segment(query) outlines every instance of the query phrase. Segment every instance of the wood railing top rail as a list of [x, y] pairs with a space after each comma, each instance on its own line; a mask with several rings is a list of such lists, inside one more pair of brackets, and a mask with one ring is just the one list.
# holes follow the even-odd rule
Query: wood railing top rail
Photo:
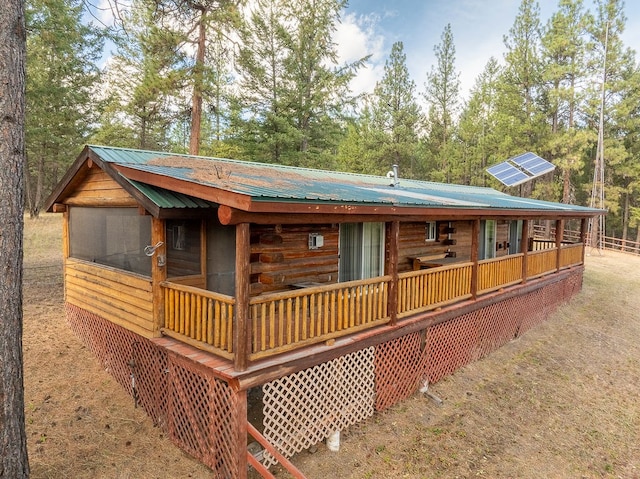
[[[511, 254], [503, 256], [492, 258], [481, 260], [478, 261], [479, 264], [486, 264], [495, 262], [499, 262], [516, 258], [521, 257], [525, 256], [524, 255], [523, 253], [517, 253], [515, 254]], [[528, 252], [528, 254], [532, 254], [534, 252]]]
[[235, 297], [191, 286], [184, 285], [173, 283], [170, 281], [164, 281], [159, 284], [163, 287], [170, 288], [177, 291], [182, 291], [187, 293], [191, 293], [223, 302], [227, 304], [236, 304], [236, 299]]
[[255, 296], [249, 300], [251, 305], [272, 301], [306, 296], [312, 294], [326, 292], [330, 292], [335, 290], [380, 283], [390, 281], [392, 277], [389, 275], [362, 280], [358, 280], [346, 282], [331, 283], [325, 285], [313, 286], [290, 290], [263, 294]]
[[427, 269], [423, 269], [414, 271], [406, 271], [398, 274], [398, 277], [401, 279], [414, 277], [421, 276], [438, 272], [444, 270], [451, 270], [468, 266], [473, 265], [473, 262], [465, 261], [457, 263]]

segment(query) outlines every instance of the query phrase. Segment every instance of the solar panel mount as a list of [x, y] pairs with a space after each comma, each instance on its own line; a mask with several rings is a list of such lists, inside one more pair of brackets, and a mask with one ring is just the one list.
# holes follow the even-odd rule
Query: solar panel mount
[[522, 154], [515, 156], [501, 163], [489, 167], [486, 171], [506, 186], [516, 186], [548, 173], [555, 169], [555, 165], [531, 152], [527, 152]]

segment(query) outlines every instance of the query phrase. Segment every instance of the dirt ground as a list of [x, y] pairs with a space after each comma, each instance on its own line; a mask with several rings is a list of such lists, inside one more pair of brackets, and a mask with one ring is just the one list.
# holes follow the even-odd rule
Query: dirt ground
[[[418, 393], [402, 403], [342, 433], [340, 451], [335, 454], [319, 443], [316, 451], [300, 453], [292, 460], [309, 479], [328, 478], [640, 478], [640, 258], [618, 253], [594, 251], [587, 257], [583, 291], [542, 325], [490, 355], [431, 386], [430, 392], [442, 400], [442, 405]], [[212, 478], [213, 472], [176, 448], [145, 415], [72, 334], [64, 321], [60, 245], [60, 216], [46, 215], [36, 221], [26, 220], [24, 314], [25, 400], [31, 478]], [[275, 467], [276, 477], [289, 477]]]

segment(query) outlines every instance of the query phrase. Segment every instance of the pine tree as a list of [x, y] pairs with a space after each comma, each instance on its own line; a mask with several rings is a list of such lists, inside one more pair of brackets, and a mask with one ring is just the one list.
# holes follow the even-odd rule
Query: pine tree
[[403, 43], [397, 42], [392, 45], [391, 53], [385, 64], [383, 77], [376, 85], [374, 89], [374, 100], [372, 114], [372, 126], [379, 133], [370, 138], [375, 142], [369, 146], [376, 155], [375, 163], [377, 172], [382, 173], [388, 171], [393, 164], [398, 165], [402, 176], [409, 177], [417, 177], [420, 169], [416, 162], [422, 119], [420, 108], [415, 98], [416, 90], [416, 84], [410, 77], [406, 62]]
[[[633, 50], [625, 48], [622, 38], [626, 22], [622, 0], [600, 0], [596, 5], [595, 21], [590, 29], [591, 39], [589, 50], [592, 54], [589, 65], [596, 71], [587, 109], [590, 130], [598, 131], [598, 119], [601, 109], [604, 117], [602, 134], [604, 139], [605, 204], [609, 211], [607, 218], [607, 229], [610, 235], [617, 231], [618, 237], [627, 225], [630, 209], [626, 205], [625, 195], [630, 185], [627, 177], [633, 169], [635, 158], [625, 145], [628, 135], [635, 131], [632, 114], [636, 111], [633, 107], [636, 96], [637, 81], [635, 56]], [[592, 156], [589, 166], [593, 166], [596, 158]], [[591, 192], [592, 182], [588, 182], [587, 190]], [[592, 173], [594, 169], [588, 169], [587, 173]]]
[[584, 105], [584, 88], [587, 80], [586, 49], [586, 35], [590, 17], [584, 10], [582, 0], [560, 0], [558, 11], [552, 15], [547, 25], [541, 42], [544, 67], [542, 77], [546, 85], [547, 114], [551, 123], [551, 130], [548, 144], [545, 149], [549, 151], [549, 158], [559, 167], [562, 177], [562, 202], [567, 203], [574, 201], [572, 177], [583, 168], [585, 151], [588, 146], [589, 133], [579, 129], [576, 123], [576, 117], [582, 113]]
[[95, 124], [99, 105], [94, 98], [94, 89], [99, 78], [99, 70], [96, 64], [103, 45], [104, 33], [92, 25], [82, 24], [83, 4], [80, 0], [30, 0], [27, 4], [26, 15], [29, 34], [27, 44], [27, 71], [26, 94], [27, 109], [26, 126], [27, 159], [26, 180], [27, 203], [31, 217], [38, 217], [46, 191], [51, 190], [90, 133], [91, 125]]
[[460, 181], [464, 184], [487, 186], [487, 176], [485, 168], [502, 160], [497, 154], [501, 135], [497, 127], [497, 107], [496, 103], [498, 83], [502, 71], [497, 59], [491, 57], [478, 77], [470, 93], [470, 98], [466, 103], [460, 116], [458, 131], [463, 171]]
[[271, 0], [259, 0], [254, 5], [243, 33], [239, 64], [241, 83], [242, 101], [250, 117], [246, 123], [246, 138], [254, 145], [246, 145], [270, 161], [302, 166], [318, 166], [330, 168], [342, 133], [344, 113], [353, 102], [348, 83], [365, 59], [345, 65], [337, 65], [337, 51], [332, 39], [340, 13], [345, 5], [344, 0], [287, 1]]
[[25, 167], [25, 100], [24, 96], [25, 68], [25, 38], [26, 34], [24, 4], [21, 0], [3, 0], [0, 4], [0, 187], [2, 194], [0, 245], [0, 301], [2, 305], [0, 309], [0, 478], [21, 479], [29, 477], [29, 468], [25, 427], [24, 376], [22, 338], [23, 302], [23, 211], [24, 205], [23, 174]]
[[176, 121], [179, 111], [177, 97], [185, 81], [185, 72], [184, 57], [179, 51], [182, 39], [181, 35], [156, 23], [155, 7], [146, 0], [136, 0], [122, 20], [123, 35], [119, 38], [117, 54], [111, 58], [104, 77], [105, 89], [108, 93], [108, 103], [102, 119], [103, 125], [100, 132], [97, 132], [95, 138], [99, 138], [109, 144], [120, 143], [128, 137], [130, 143], [125, 146], [151, 150], [164, 150], [171, 149], [168, 133], [171, 125]]
[[455, 134], [455, 126], [454, 122], [458, 111], [460, 88], [459, 72], [455, 69], [455, 48], [451, 26], [447, 24], [441, 36], [441, 42], [433, 48], [437, 61], [427, 76], [425, 97], [429, 106], [429, 114], [428, 118], [429, 132], [427, 141], [430, 149], [436, 159], [438, 170], [436, 179], [448, 182], [454, 180], [454, 151], [453, 141]]
[[499, 95], [500, 127], [504, 136], [501, 152], [505, 158], [524, 151], [537, 150], [546, 129], [539, 107], [540, 96], [542, 91], [542, 74], [539, 54], [540, 42], [540, 15], [538, 3], [531, 0], [522, 0], [515, 21], [508, 34], [504, 36], [504, 43], [506, 47], [504, 72]]

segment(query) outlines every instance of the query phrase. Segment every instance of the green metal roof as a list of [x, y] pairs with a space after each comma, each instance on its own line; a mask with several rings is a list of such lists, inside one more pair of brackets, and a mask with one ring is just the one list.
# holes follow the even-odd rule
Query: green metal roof
[[[101, 146], [87, 147], [104, 162], [123, 166], [158, 177], [164, 177], [247, 196], [256, 202], [293, 202], [300, 203], [407, 207], [517, 210], [569, 212], [580, 214], [603, 214], [601, 210], [572, 205], [515, 197], [490, 188], [439, 183], [399, 178], [399, 186], [392, 186], [394, 180], [384, 177], [234, 160]], [[133, 185], [156, 204], [164, 208], [212, 206], [207, 201], [202, 204], [195, 198], [130, 180]]]

